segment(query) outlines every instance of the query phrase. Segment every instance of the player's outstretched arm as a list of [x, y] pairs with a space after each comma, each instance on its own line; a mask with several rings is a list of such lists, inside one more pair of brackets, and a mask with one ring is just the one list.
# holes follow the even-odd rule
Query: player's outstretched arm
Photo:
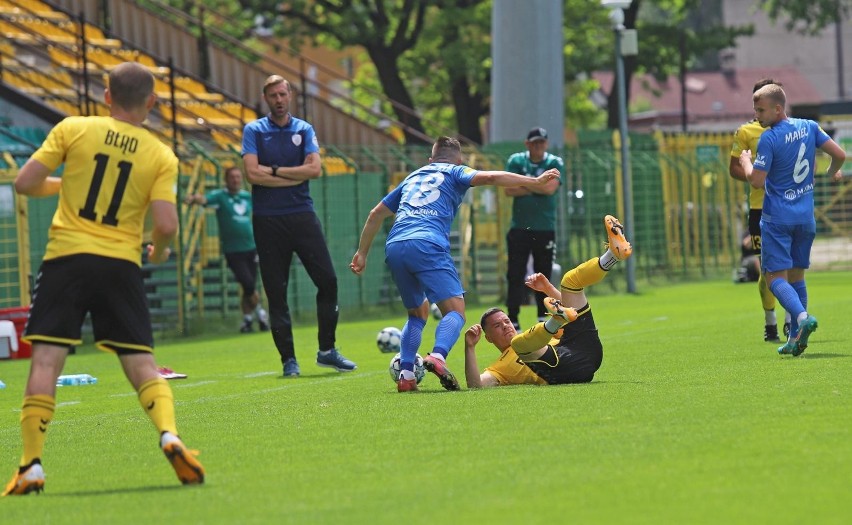
[[517, 187], [521, 186], [538, 187], [542, 187], [548, 184], [551, 180], [559, 179], [560, 175], [559, 169], [551, 168], [537, 177], [529, 177], [504, 171], [479, 171], [471, 180], [471, 186], [477, 186], [490, 185], [502, 187]]
[[191, 205], [195, 204], [203, 206], [207, 206], [207, 200], [205, 196], [200, 194], [189, 194], [184, 199], [184, 204]]
[[372, 243], [383, 221], [394, 214], [383, 202], [379, 202], [371, 211], [365, 223], [360, 237], [359, 246], [349, 266], [352, 272], [359, 276], [363, 272], [366, 267], [367, 257]]

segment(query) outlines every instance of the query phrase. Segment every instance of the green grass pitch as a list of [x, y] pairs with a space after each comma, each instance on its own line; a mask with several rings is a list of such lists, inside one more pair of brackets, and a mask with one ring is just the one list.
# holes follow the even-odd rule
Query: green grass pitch
[[[852, 468], [852, 346], [849, 342], [852, 273], [829, 272], [808, 275], [810, 310], [819, 320], [819, 328], [802, 358], [781, 357], [762, 339], [763, 321], [756, 285], [717, 281], [660, 287], [642, 286], [639, 294], [590, 297], [604, 346], [604, 364], [591, 385], [511, 388], [445, 393], [434, 376], [427, 375], [418, 394], [397, 394], [386, 369], [391, 356], [377, 351], [374, 336], [384, 326], [402, 326], [402, 316], [341, 324], [337, 337], [345, 355], [357, 361], [359, 370], [344, 375], [314, 365], [316, 330], [308, 325], [295, 330], [302, 377], [284, 380], [269, 333], [177, 341], [157, 346], [158, 362], [190, 376], [172, 382], [180, 431], [188, 446], [199, 449], [208, 474], [205, 486], [182, 488], [157, 445], [157, 436], [114, 358], [86, 347], [68, 359], [65, 373], [89, 373], [99, 378], [98, 385], [60, 388], [44, 457], [47, 476], [45, 494], [0, 500], [1, 523], [115, 523], [119, 524], [424, 523], [848, 523], [852, 508], [848, 494]], [[0, 472], [5, 485], [20, 456], [19, 414], [28, 361], [0, 361], [0, 377], [8, 386], [0, 392]], [[451, 368], [463, 379], [463, 348], [460, 340], [450, 357]], [[498, 354], [482, 343], [479, 360], [482, 367]], [[423, 355], [433, 340], [434, 320], [424, 332]], [[469, 326], [484, 309], [485, 305], [468, 309]]]

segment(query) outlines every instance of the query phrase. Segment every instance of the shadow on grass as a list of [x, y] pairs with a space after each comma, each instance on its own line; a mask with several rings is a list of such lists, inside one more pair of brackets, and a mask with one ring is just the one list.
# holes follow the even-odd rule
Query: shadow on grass
[[332, 378], [337, 378], [350, 373], [348, 372], [338, 372], [329, 370], [325, 371], [321, 370], [313, 371], [307, 373], [301, 372], [299, 376], [285, 376], [279, 372], [275, 372], [277, 375], [276, 379], [288, 381], [297, 381], [300, 379], [309, 379]]
[[50, 493], [50, 497], [69, 497], [92, 496], [101, 496], [125, 494], [146, 493], [180, 490], [194, 489], [203, 485], [194, 485], [186, 487], [179, 485], [164, 485], [160, 486], [148, 486], [136, 487], [118, 488], [98, 490], [79, 491], [55, 493]]
[[[565, 384], [543, 385], [522, 384], [516, 385], [504, 385], [499, 387], [477, 388], [466, 388], [463, 386], [458, 392], [471, 391], [469, 392], [484, 391], [493, 391], [497, 389], [504, 391], [511, 389], [533, 389], [545, 387], [552, 388], [556, 387], [567, 388], [583, 388], [595, 386], [601, 384], [645, 384], [641, 381], [593, 381], [586, 383], [571, 383]], [[421, 395], [428, 394], [445, 394], [454, 392], [443, 389], [430, 389], [426, 390], [422, 389], [415, 392], [408, 392], [402, 393], [395, 391], [386, 392], [391, 395], [409, 394]]]
[[806, 352], [800, 356], [800, 358], [811, 359], [816, 359], [839, 358], [847, 358], [852, 356], [847, 354], [827, 353], [810, 353]]

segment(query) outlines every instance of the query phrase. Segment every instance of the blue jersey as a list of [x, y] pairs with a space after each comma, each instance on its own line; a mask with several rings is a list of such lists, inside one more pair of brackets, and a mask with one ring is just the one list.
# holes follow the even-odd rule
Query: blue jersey
[[816, 122], [807, 119], [789, 118], [774, 125], [762, 134], [758, 143], [754, 167], [767, 172], [762, 218], [764, 222], [789, 225], [811, 223], [814, 219], [814, 178], [816, 149], [820, 147], [830, 138]]
[[389, 193], [382, 201], [397, 216], [389, 233], [386, 244], [404, 240], [416, 239], [431, 242], [449, 250], [449, 238], [451, 225], [472, 179], [478, 171], [466, 166], [443, 163], [432, 163], [417, 170], [408, 175], [399, 186]]
[[[313, 127], [305, 121], [291, 116], [286, 126], [279, 126], [266, 116], [245, 125], [241, 155], [252, 154], [257, 155], [259, 164], [266, 166], [294, 167], [302, 165], [308, 154], [319, 152], [319, 146]], [[293, 187], [268, 187], [253, 185], [252, 191], [254, 214], [266, 216], [284, 215], [309, 211], [313, 211], [313, 204], [310, 196], [308, 180]]]

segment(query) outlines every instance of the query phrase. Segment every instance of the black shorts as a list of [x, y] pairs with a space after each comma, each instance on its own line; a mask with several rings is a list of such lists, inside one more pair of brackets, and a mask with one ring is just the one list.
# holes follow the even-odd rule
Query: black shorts
[[760, 223], [762, 215], [762, 209], [749, 209], [748, 226], [748, 230], [752, 240], [753, 252], [760, 256], [761, 246], [761, 232]]
[[252, 295], [256, 290], [256, 285], [258, 266], [258, 255], [256, 250], [244, 252], [240, 252], [226, 253], [225, 256], [227, 264], [237, 281], [241, 286], [245, 295]]
[[77, 345], [81, 343], [81, 327], [87, 313], [91, 314], [95, 342], [99, 349], [120, 353], [151, 352], [153, 348], [153, 337], [149, 310], [140, 267], [130, 261], [88, 254], [76, 254], [45, 261], [41, 265], [33, 291], [33, 300], [27, 324], [24, 330], [24, 339], [31, 342], [41, 342], [63, 346]]
[[535, 373], [549, 384], [587, 383], [592, 381], [595, 373], [601, 366], [603, 356], [602, 347], [592, 314], [590, 309], [575, 321], [565, 326], [562, 337], [556, 346], [548, 346], [546, 353], [535, 361], [526, 363]]

